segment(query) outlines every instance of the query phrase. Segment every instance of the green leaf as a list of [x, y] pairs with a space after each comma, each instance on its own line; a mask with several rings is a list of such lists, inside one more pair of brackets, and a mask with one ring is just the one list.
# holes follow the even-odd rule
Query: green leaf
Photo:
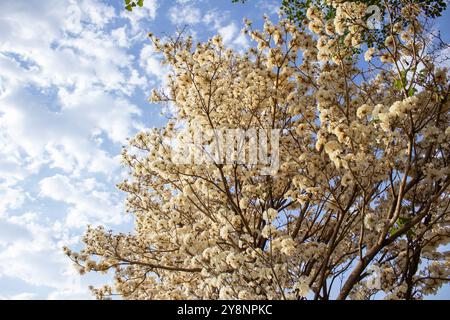
[[411, 219], [409, 218], [404, 217], [400, 217], [399, 216], [398, 220], [397, 224], [398, 223], [400, 227], [402, 227], [407, 223], [411, 221]]
[[143, 7], [144, 1], [145, 0], [138, 0], [137, 3], [139, 7]]
[[414, 96], [414, 95], [417, 91], [417, 89], [413, 87], [411, 87], [408, 92], [408, 96], [410, 97]]
[[394, 88], [398, 90], [402, 90], [402, 81], [400, 79], [396, 79], [394, 82]]
[[399, 229], [398, 227], [394, 226], [390, 229], [389, 234], [390, 232], [390, 236], [391, 235], [395, 234]]
[[133, 5], [129, 4], [125, 6], [125, 9], [129, 11], [132, 11], [132, 6]]
[[[408, 223], [411, 221], [411, 218], [405, 217], [399, 217], [395, 224], [394, 225], [390, 230], [390, 233], [391, 235], [396, 233]], [[415, 234], [415, 232], [413, 228], [412, 228], [407, 231], [406, 232], [406, 236], [409, 238], [413, 237]]]

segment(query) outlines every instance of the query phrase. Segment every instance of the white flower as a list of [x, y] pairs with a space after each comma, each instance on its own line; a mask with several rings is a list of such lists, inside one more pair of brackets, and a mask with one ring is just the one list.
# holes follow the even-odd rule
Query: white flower
[[357, 112], [357, 116], [358, 118], [362, 118], [366, 116], [370, 113], [372, 109], [370, 105], [365, 104], [358, 108]]
[[341, 185], [343, 185], [345, 187], [349, 186], [353, 181], [353, 179], [351, 175], [352, 174], [347, 173], [342, 177], [341, 181]]
[[306, 297], [308, 294], [310, 290], [310, 289], [305, 279], [296, 283], [293, 288], [296, 292], [299, 297]]
[[220, 236], [224, 239], [228, 239], [229, 235], [230, 230], [231, 232], [231, 227], [227, 224], [223, 226], [220, 230]]
[[226, 261], [229, 265], [235, 269], [237, 269], [239, 266], [239, 260], [236, 255], [232, 252], [226, 256]]
[[373, 116], [377, 116], [384, 111], [384, 105], [382, 104], [377, 104], [373, 109], [372, 114]]
[[153, 102], [160, 102], [162, 99], [161, 95], [159, 93], [156, 89], [152, 89], [151, 94], [151, 96], [150, 101]]
[[445, 135], [448, 136], [450, 136], [450, 127], [447, 127], [445, 131]]
[[295, 251], [295, 244], [294, 240], [290, 237], [281, 241], [281, 252], [286, 255], [289, 256], [291, 256]]
[[272, 222], [278, 215], [278, 211], [272, 208], [270, 208], [264, 212], [263, 215], [263, 219], [267, 222]]
[[338, 142], [334, 140], [330, 141], [325, 144], [325, 152], [328, 154], [332, 154], [339, 151], [340, 150], [340, 146]]
[[239, 204], [240, 208], [245, 210], [246, 208], [247, 210], [248, 204], [248, 199], [244, 197], [245, 198], [241, 198], [239, 202]]
[[296, 129], [296, 133], [299, 135], [305, 134], [304, 133], [307, 128], [307, 125], [303, 123], [299, 125]]
[[219, 292], [219, 299], [223, 300], [232, 299], [233, 297], [233, 292], [232, 288], [228, 286], [225, 286], [221, 288]]
[[372, 230], [374, 229], [376, 222], [375, 216], [371, 213], [367, 213], [364, 218], [364, 225], [367, 229]]
[[267, 239], [270, 238], [271, 232], [271, 225], [269, 224], [267, 224], [263, 229], [261, 233], [262, 236]]
[[364, 58], [366, 62], [368, 62], [372, 60], [374, 55], [378, 52], [377, 51], [374, 47], [370, 48], [365, 52]]

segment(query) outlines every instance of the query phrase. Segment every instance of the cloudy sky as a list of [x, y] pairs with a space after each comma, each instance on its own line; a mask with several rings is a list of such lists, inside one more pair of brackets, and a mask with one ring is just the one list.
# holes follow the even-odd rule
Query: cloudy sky
[[[131, 217], [123, 213], [123, 195], [113, 187], [127, 174], [120, 166], [119, 152], [126, 139], [141, 129], [164, 124], [159, 107], [146, 102], [152, 88], [161, 85], [165, 72], [145, 35], [150, 31], [158, 35], [172, 35], [178, 27], [188, 26], [188, 31], [199, 41], [220, 33], [226, 44], [240, 50], [248, 45], [246, 38], [240, 34], [243, 17], [261, 21], [262, 13], [276, 14], [277, 0], [253, 1], [245, 5], [231, 4], [231, 0], [145, 0], [145, 7], [131, 12], [124, 10], [122, 0], [18, 0], [0, 2], [0, 299], [48, 299], [91, 298], [86, 286], [102, 283], [106, 278], [90, 275], [80, 278], [61, 251], [63, 244], [76, 249], [86, 224], [103, 224], [114, 230], [131, 230]], [[450, 298], [450, 291], [446, 287], [439, 296]], [[442, 25], [448, 24], [448, 14]]]

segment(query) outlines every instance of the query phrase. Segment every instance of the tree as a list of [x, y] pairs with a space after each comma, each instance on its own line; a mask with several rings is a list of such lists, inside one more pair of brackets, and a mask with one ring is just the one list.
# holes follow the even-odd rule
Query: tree
[[[445, 0], [347, 0], [335, 1], [313, 0], [282, 0], [280, 8], [282, 12], [286, 14], [289, 20], [301, 23], [306, 17], [306, 11], [311, 7], [315, 7], [325, 11], [326, 18], [334, 18], [336, 9], [334, 3], [349, 3], [364, 4], [368, 6], [377, 6], [381, 9], [383, 13], [390, 10], [400, 10], [409, 5], [413, 5], [418, 6], [425, 17], [434, 18], [441, 16], [442, 12], [446, 10], [447, 4]], [[248, 0], [232, 0], [233, 4], [239, 2], [244, 3]]]
[[[358, 18], [367, 22], [369, 21], [373, 23], [372, 27], [365, 30], [360, 36], [369, 47], [380, 45], [391, 32], [389, 26], [397, 23], [406, 29], [409, 25], [410, 20], [403, 17], [402, 12], [405, 8], [412, 8], [419, 14], [421, 19], [433, 19], [440, 16], [447, 7], [447, 2], [444, 0], [342, 0], [338, 1], [316, 0], [281, 0], [280, 10], [287, 19], [300, 25], [308, 21], [307, 16], [307, 12], [309, 8], [315, 8], [322, 11], [323, 17], [325, 21], [333, 20], [336, 16], [338, 5], [344, 3], [348, 6], [340, 6], [341, 10], [345, 8], [362, 5], [366, 8], [365, 15]], [[360, 24], [350, 13], [345, 18], [355, 24]], [[388, 19], [392, 23], [382, 24], [377, 24], [384, 19]], [[235, 3], [239, 2], [244, 3], [248, 0], [231, 0]]]
[[130, 11], [134, 10], [132, 9], [138, 6], [139, 7], [143, 7], [144, 1], [145, 0], [124, 0], [125, 9], [129, 11]]
[[[394, 24], [389, 25], [391, 32], [380, 47], [366, 49], [363, 63], [352, 47], [363, 48], [361, 33], [367, 31], [367, 26], [350, 22], [365, 16], [366, 4], [345, 2], [337, 4], [336, 16], [326, 21], [320, 8], [307, 8], [307, 28], [300, 28], [286, 19], [275, 25], [266, 19], [263, 30], [254, 30], [248, 21], [245, 30], [257, 44], [243, 54], [225, 48], [219, 35], [197, 46], [182, 35], [164, 42], [150, 34], [154, 45], [172, 70], [166, 90], [153, 91], [152, 101], [168, 104], [171, 118], [166, 127], [138, 133], [123, 151], [123, 162], [130, 170], [130, 178], [118, 186], [128, 194], [127, 209], [135, 218], [135, 230], [130, 234], [108, 232], [102, 227], [89, 227], [83, 240], [85, 247], [79, 252], [64, 249], [81, 272], [115, 272], [115, 287], [92, 288], [98, 299], [118, 294], [127, 299], [215, 299], [219, 298], [260, 299], [367, 299], [379, 293], [389, 299], [418, 299], [435, 292], [449, 280], [450, 267], [445, 246], [449, 241], [450, 184], [449, 71], [437, 65], [438, 51], [433, 50], [435, 40], [425, 33], [414, 6], [404, 8], [401, 15], [409, 21], [407, 31]], [[255, 138], [265, 137], [266, 131], [279, 133], [277, 144], [258, 145], [268, 156], [249, 161]], [[220, 134], [224, 128], [245, 133], [240, 143], [227, 144], [234, 158], [220, 150]], [[188, 145], [194, 153], [180, 158], [178, 150]], [[187, 138], [205, 132], [202, 141]], [[208, 157], [216, 150], [218, 157]], [[243, 153], [246, 161], [237, 159]], [[271, 164], [273, 171], [264, 170]]]

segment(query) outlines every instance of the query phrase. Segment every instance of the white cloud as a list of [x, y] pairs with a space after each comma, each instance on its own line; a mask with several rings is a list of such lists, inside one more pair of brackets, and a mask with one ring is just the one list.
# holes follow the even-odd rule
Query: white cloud
[[237, 31], [237, 28], [234, 22], [224, 27], [221, 27], [218, 31], [219, 33], [222, 37], [225, 44], [227, 44], [231, 43]]
[[10, 295], [6, 296], [0, 295], [0, 300], [31, 300], [37, 297], [35, 293], [24, 292], [19, 294], [14, 295]]
[[161, 58], [157, 52], [156, 53], [152, 45], [144, 45], [140, 52], [140, 56], [139, 60], [140, 62], [140, 66], [145, 70], [147, 75], [153, 75], [160, 83], [164, 83], [169, 71], [167, 67], [161, 65]]
[[123, 27], [117, 28], [111, 31], [111, 35], [114, 39], [116, 44], [117, 44], [122, 47], [128, 47], [130, 44], [127, 38], [128, 37], [127, 35], [126, 28], [124, 25]]
[[219, 11], [215, 9], [212, 9], [205, 13], [203, 17], [203, 22], [207, 25], [212, 25], [214, 29], [218, 30], [229, 17], [227, 12]]
[[443, 57], [438, 62], [438, 65], [439, 67], [450, 68], [450, 47], [447, 47], [439, 51], [439, 57]]
[[243, 33], [241, 33], [237, 26], [235, 22], [231, 22], [231, 23], [225, 26], [218, 29], [218, 33], [222, 36], [224, 44], [228, 46], [230, 46], [236, 49], [242, 49], [248, 47], [248, 43], [247, 39]]
[[197, 8], [189, 5], [187, 6], [181, 5], [183, 6], [175, 6], [169, 9], [169, 18], [172, 23], [172, 24], [179, 25], [187, 24], [191, 25], [199, 23], [201, 20], [201, 13], [200, 9]]
[[8, 209], [16, 209], [21, 207], [24, 202], [25, 198], [24, 191], [19, 187], [12, 187], [5, 183], [0, 183], [0, 216], [6, 213]]
[[64, 229], [58, 228], [58, 223], [53, 223], [45, 224], [45, 219], [38, 215], [33, 213], [28, 213], [20, 216], [0, 218], [0, 232], [3, 236], [0, 239], [0, 276], [14, 278], [18, 278], [31, 285], [66, 289], [78, 287], [79, 277], [72, 268], [69, 261], [64, 256], [61, 248], [64, 243], [73, 243], [73, 239], [70, 239], [68, 232]]
[[71, 288], [69, 289], [61, 290], [57, 290], [50, 293], [47, 297], [48, 300], [84, 300], [93, 299], [93, 296], [90, 295], [90, 292], [84, 288], [84, 289], [77, 288], [73, 289]]
[[[53, 221], [40, 214], [29, 212], [22, 215], [0, 218], [0, 285], [5, 277], [11, 280], [18, 279], [27, 286], [22, 293], [8, 293], [6, 286], [0, 286], [0, 299], [93, 299], [88, 289], [88, 284], [98, 285], [102, 283], [111, 281], [110, 277], [96, 277], [92, 275], [81, 277], [73, 267], [72, 262], [63, 254], [62, 245], [72, 246], [79, 243], [79, 235], [73, 234], [59, 221]], [[96, 182], [92, 180], [85, 180], [85, 184], [88, 189], [94, 189]], [[45, 288], [44, 293], [36, 289]], [[36, 290], [31, 292], [32, 288]]]
[[[33, 1], [32, 3], [17, 1], [15, 7], [2, 1], [0, 8], [4, 15], [0, 14], [0, 26], [12, 32], [0, 34], [0, 75], [1, 81], [0, 128], [2, 132], [0, 143], [8, 146], [8, 153], [16, 158], [0, 161], [0, 173], [4, 167], [23, 168], [28, 165], [28, 171], [37, 169], [47, 162], [51, 168], [59, 168], [67, 172], [85, 170], [96, 172], [112, 173], [119, 165], [115, 156], [111, 156], [92, 140], [95, 135], [103, 132], [113, 143], [123, 144], [126, 138], [143, 126], [135, 118], [140, 115], [140, 110], [126, 99], [137, 88], [146, 89], [146, 79], [136, 70], [132, 56], [127, 51], [130, 44], [126, 42], [131, 32], [124, 27], [106, 31], [105, 26], [117, 17], [114, 8], [99, 1], [60, 1], [51, 0], [43, 2]], [[142, 12], [147, 12], [152, 19], [156, 13], [156, 1], [148, 0]], [[23, 180], [27, 173], [21, 172], [19, 180]]]
[[39, 184], [40, 188], [40, 195], [58, 201], [64, 202], [70, 206], [65, 222], [65, 225], [70, 228], [84, 228], [88, 223], [97, 224], [119, 224], [125, 221], [126, 216], [122, 215], [122, 199], [112, 197], [111, 193], [105, 191], [105, 186], [99, 183], [95, 183], [90, 179], [86, 179], [79, 181], [73, 181], [66, 176], [58, 175], [42, 179]]
[[15, 242], [19, 240], [31, 240], [32, 238], [31, 234], [26, 227], [20, 225], [12, 222], [5, 218], [0, 217], [0, 246], [10, 244]]
[[127, 19], [130, 23], [131, 27], [131, 33], [139, 33], [141, 37], [146, 33], [140, 32], [143, 30], [140, 30], [144, 23], [151, 21], [155, 19], [157, 15], [157, 11], [159, 6], [157, 0], [146, 0], [143, 7], [137, 9], [130, 12], [126, 10], [121, 10], [120, 16]]
[[256, 7], [257, 7], [263, 12], [266, 14], [271, 15], [278, 15], [278, 13], [280, 10], [280, 5], [279, 1], [275, 0], [267, 0], [263, 1], [259, 1], [255, 3]]
[[[90, 298], [86, 283], [80, 280], [71, 263], [63, 254], [61, 249], [63, 245], [78, 245], [81, 232], [87, 223], [96, 224], [119, 225], [129, 220], [122, 213], [123, 199], [114, 188], [114, 183], [124, 176], [120, 167], [118, 150], [128, 137], [144, 126], [139, 120], [142, 110], [135, 104], [134, 95], [141, 90], [147, 90], [149, 81], [135, 57], [140, 53], [141, 40], [145, 35], [145, 26], [155, 18], [158, 6], [156, 0], [145, 0], [145, 7], [128, 14], [125, 9], [119, 12], [112, 6], [99, 0], [45, 0], [21, 0], [13, 2], [0, 0], [0, 115], [0, 289], [1, 298], [42, 298], [43, 289], [47, 298]], [[36, 290], [36, 295], [28, 288], [20, 295], [12, 294], [2, 282], [5, 278], [19, 279]], [[22, 213], [31, 207], [36, 211], [51, 209], [51, 220], [49, 213]], [[155, 66], [151, 78], [163, 74]]]
[[140, 127], [140, 123], [133, 117], [140, 114], [139, 109], [122, 98], [115, 98], [98, 90], [84, 90], [70, 92], [61, 88], [58, 94], [61, 108], [60, 112], [51, 112], [43, 102], [35, 101], [36, 97], [23, 90], [19, 90], [3, 97], [0, 112], [4, 112], [0, 119], [0, 126], [9, 137], [13, 137], [17, 152], [19, 150], [33, 158], [45, 158], [51, 167], [60, 168], [66, 171], [75, 171], [86, 170], [93, 172], [111, 173], [118, 168], [119, 163], [93, 142], [92, 136], [100, 130], [112, 141], [116, 143], [124, 143], [126, 138], [135, 130]]

